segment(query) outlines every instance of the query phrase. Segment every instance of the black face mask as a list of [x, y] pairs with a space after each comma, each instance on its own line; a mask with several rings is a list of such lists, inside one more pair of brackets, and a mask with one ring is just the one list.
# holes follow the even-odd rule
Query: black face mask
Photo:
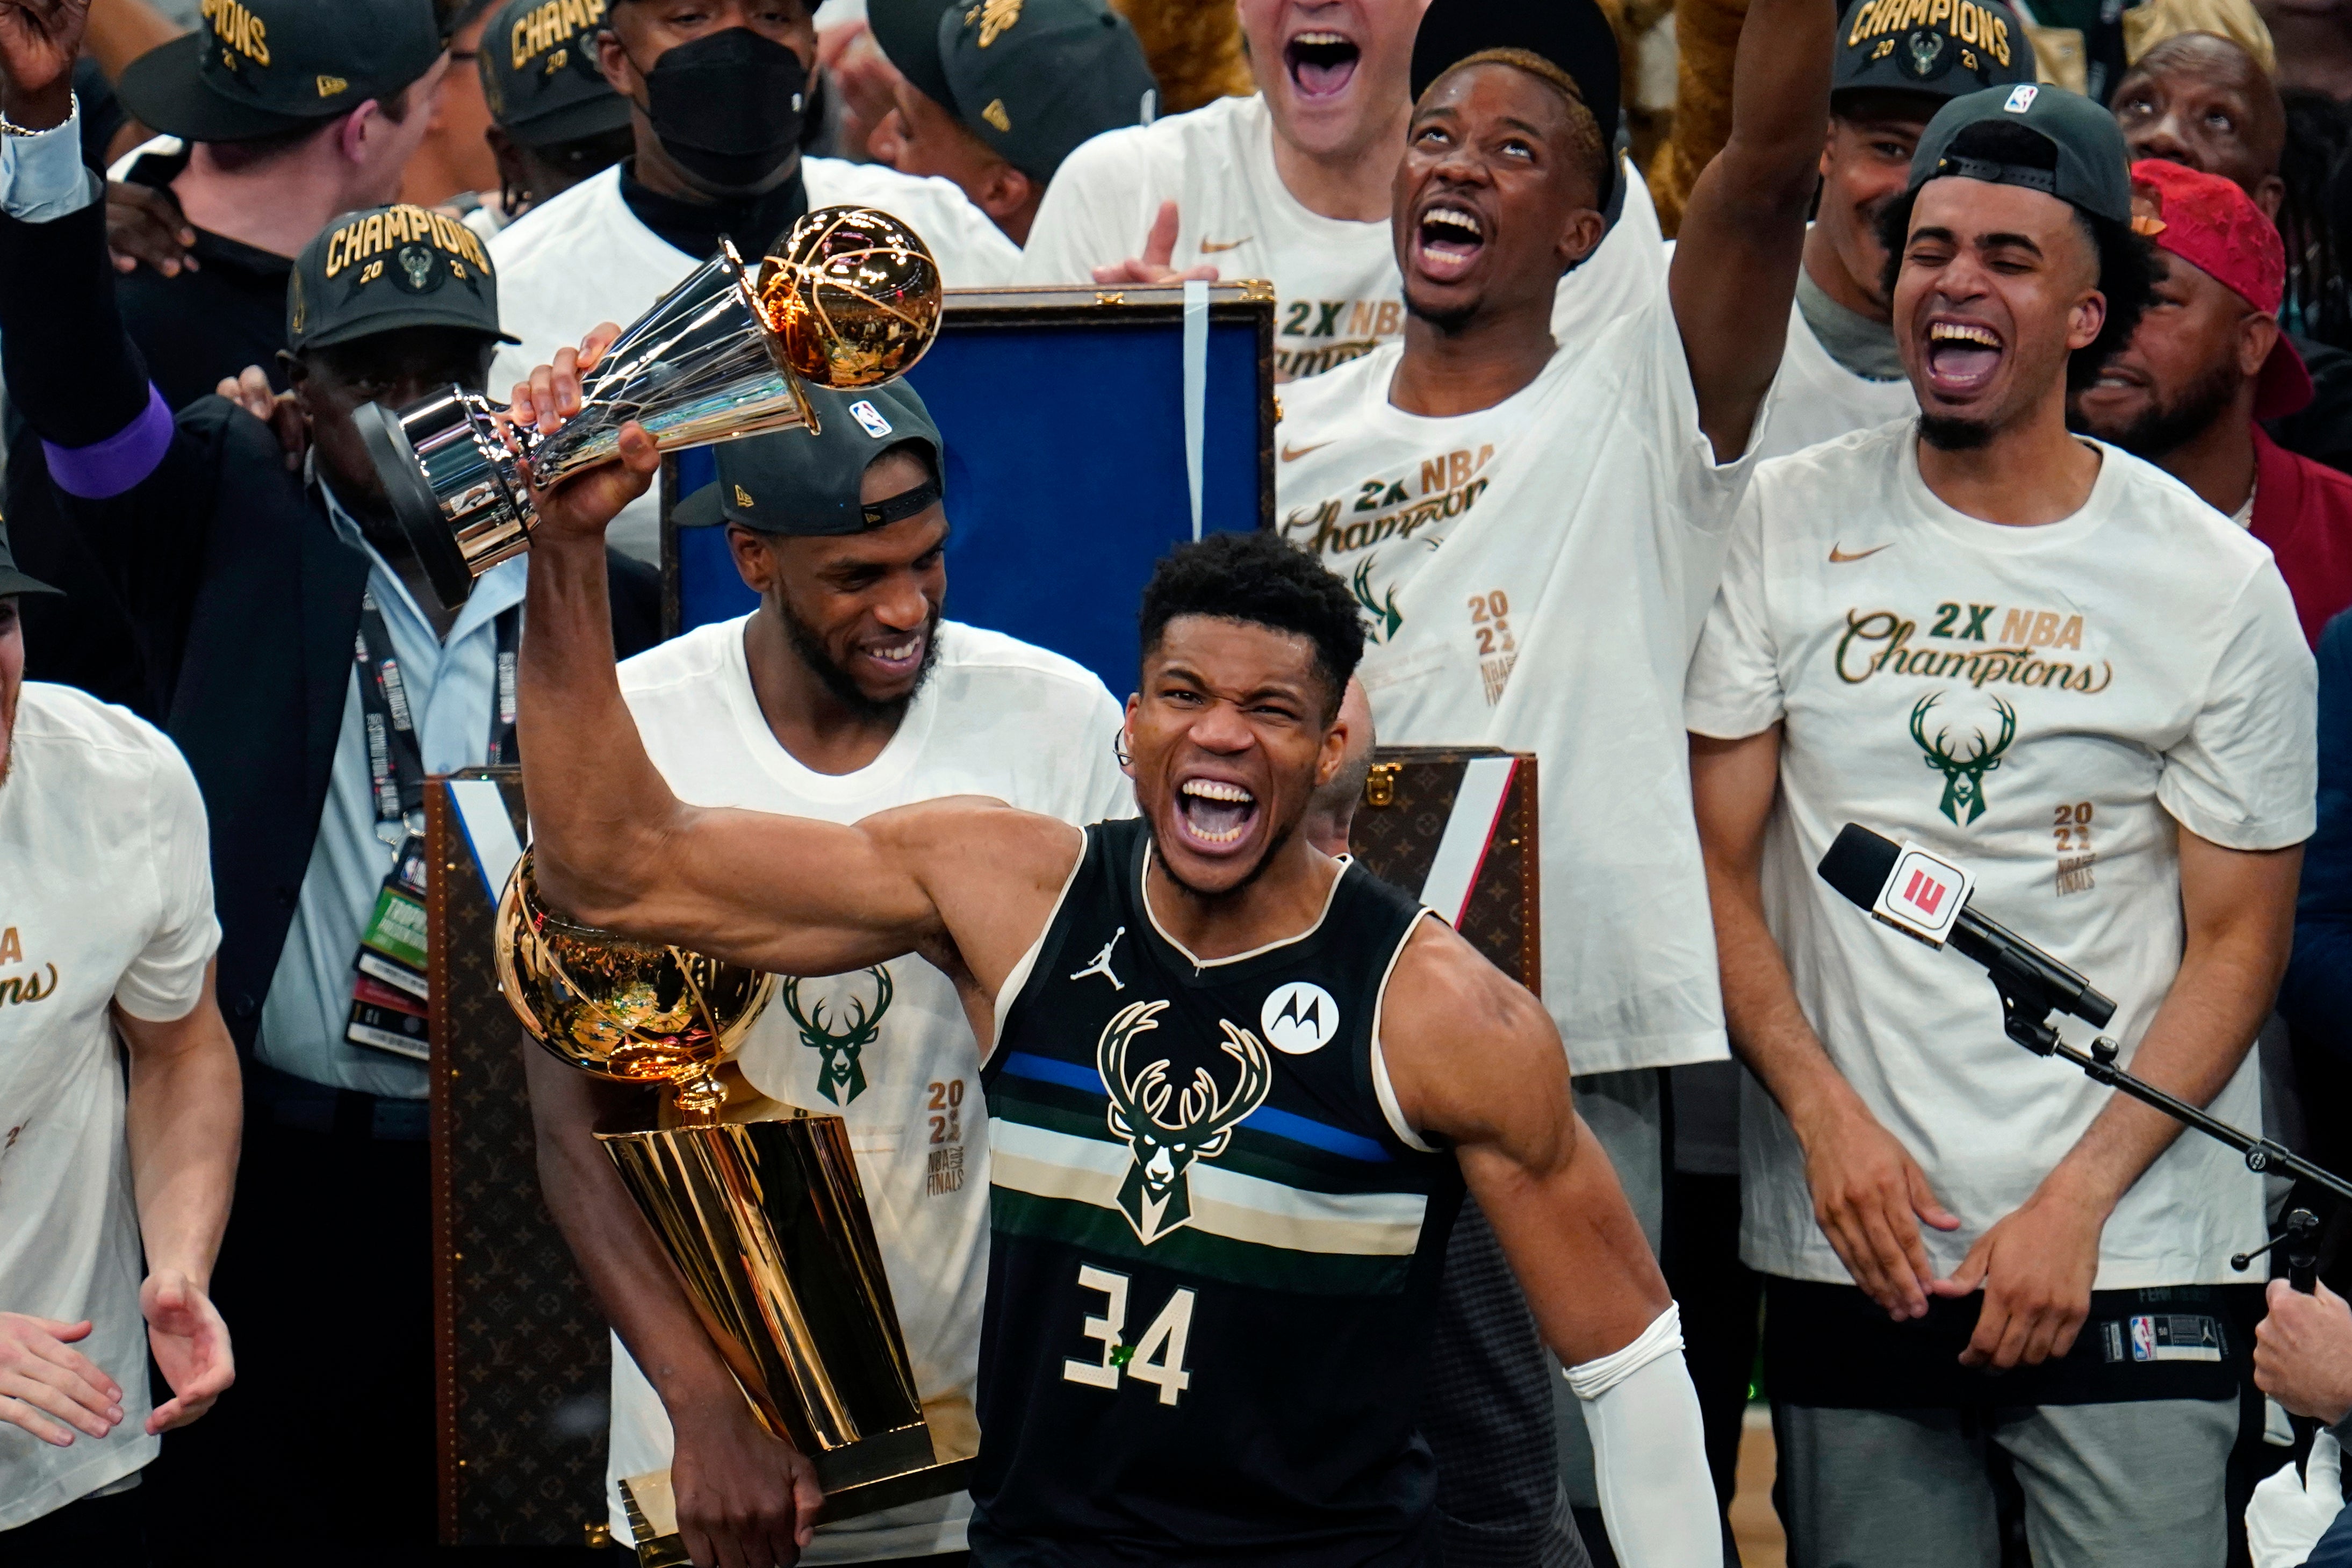
[[707, 35], [665, 51], [644, 74], [649, 100], [646, 110], [663, 149], [694, 177], [722, 190], [750, 190], [770, 176], [800, 145], [810, 73], [793, 50], [749, 28], [738, 26]]

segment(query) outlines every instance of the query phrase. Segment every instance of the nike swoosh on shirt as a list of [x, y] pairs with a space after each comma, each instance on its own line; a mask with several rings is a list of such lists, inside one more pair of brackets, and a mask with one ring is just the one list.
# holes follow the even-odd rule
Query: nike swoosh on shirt
[[1831, 563], [1848, 563], [1864, 559], [1892, 546], [1885, 544], [1853, 553], [1843, 552], [1840, 546], [1834, 544], [1828, 557]]
[[1294, 447], [1286, 443], [1281, 453], [1282, 460], [1286, 462], [1294, 461], [1331, 444], [1333, 440], [1327, 440], [1301, 447]]
[[1255, 237], [1246, 237], [1229, 242], [1213, 242], [1203, 237], [1200, 242], [1200, 250], [1202, 254], [1213, 254], [1231, 250], [1247, 243]]

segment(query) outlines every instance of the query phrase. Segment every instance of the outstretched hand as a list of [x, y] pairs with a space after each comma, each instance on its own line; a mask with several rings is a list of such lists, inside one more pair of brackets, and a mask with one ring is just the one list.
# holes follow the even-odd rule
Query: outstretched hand
[[0, 107], [13, 121], [29, 131], [47, 130], [63, 123], [70, 113], [70, 85], [74, 65], [86, 29], [91, 0], [0, 0]]
[[1119, 263], [1092, 268], [1092, 276], [1097, 284], [1112, 285], [1124, 284], [1140, 285], [1192, 280], [1215, 280], [1219, 275], [1216, 267], [1203, 264], [1178, 271], [1171, 263], [1179, 223], [1178, 205], [1172, 200], [1163, 202], [1148, 234], [1141, 257], [1131, 257]]
[[[646, 491], [659, 468], [661, 455], [641, 424], [632, 421], [621, 426], [616, 458], [570, 476], [551, 489], [541, 489], [532, 480], [531, 497], [540, 520], [533, 531], [533, 542], [600, 541], [612, 518]], [[609, 321], [590, 331], [579, 349], [559, 348], [551, 363], [536, 367], [526, 380], [514, 384], [507, 416], [511, 426], [550, 435], [583, 408], [582, 374], [594, 368], [621, 331]]]
[[149, 1326], [150, 1349], [175, 1396], [152, 1411], [144, 1428], [150, 1436], [192, 1423], [205, 1414], [235, 1380], [235, 1363], [227, 1328], [206, 1293], [176, 1269], [161, 1269], [148, 1277], [142, 1288], [140, 1302]]

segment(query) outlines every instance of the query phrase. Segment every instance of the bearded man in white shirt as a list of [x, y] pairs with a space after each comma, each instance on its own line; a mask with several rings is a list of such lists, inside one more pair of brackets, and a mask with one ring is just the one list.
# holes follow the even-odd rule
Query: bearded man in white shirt
[[[193, 774], [173, 742], [141, 719], [66, 686], [26, 682], [18, 598], [52, 590], [17, 571], [0, 531], [0, 1559], [17, 1568], [146, 1568], [140, 1475], [160, 1450], [160, 1434], [199, 1418], [233, 1382], [229, 1331], [207, 1295], [233, 1188], [241, 1124], [236, 1054], [215, 998], [213, 958], [217, 943], [205, 810]], [[147, 1364], [151, 1349], [174, 1397], [152, 1405]]]
[[1825, 886], [1812, 869], [1848, 819], [1918, 845], [1975, 873], [1971, 901], [2116, 998], [2110, 1030], [2130, 1071], [2232, 1123], [2259, 1125], [2259, 1071], [2248, 1055], [2287, 960], [2301, 849], [2314, 821], [2314, 671], [2286, 588], [2266, 552], [2168, 475], [2065, 429], [2065, 398], [2130, 338], [2151, 286], [2118, 130], [2095, 103], [2031, 83], [1958, 98], [1929, 122], [1887, 225], [1892, 314], [1921, 414], [1762, 466], [1688, 678], [1692, 774], [1733, 1043], [1755, 1076], [1742, 1127], [1744, 1260], [1767, 1277], [1765, 1352], [1791, 1564], [1995, 1564], [2001, 1559], [1990, 1450], [2011, 1459], [2035, 1561], [2189, 1567], [2225, 1555], [2224, 1483], [2256, 1294], [2226, 1263], [2264, 1239], [2261, 1181], [2230, 1151], [2008, 1040], [2000, 998], [1974, 967], [1886, 931]]
[[[845, 823], [939, 795], [987, 795], [1075, 823], [1132, 815], [1132, 794], [1113, 751], [1121, 712], [1099, 679], [1066, 658], [945, 618], [946, 468], [940, 437], [915, 391], [902, 381], [857, 395], [814, 391], [822, 427], [721, 445], [718, 480], [684, 503], [680, 521], [727, 527], [740, 571], [762, 602], [748, 617], [702, 626], [622, 665], [621, 685], [656, 766], [696, 804], [781, 812]], [[841, 975], [791, 977], [735, 1057], [750, 1087], [775, 1101], [845, 1118], [918, 1387], [926, 1399], [973, 1399], [988, 1254], [988, 1126], [977, 1041], [949, 979], [911, 957]], [[793, 1534], [793, 1486], [807, 1462], [759, 1425], [590, 1131], [606, 1117], [641, 1110], [642, 1097], [530, 1052], [529, 1071], [550, 1203], [616, 1332], [609, 1481], [670, 1467], [686, 1543], [699, 1562], [750, 1563]], [[970, 1498], [959, 1492], [821, 1527], [800, 1563], [891, 1563], [964, 1552]], [[615, 1540], [629, 1539], [615, 1486], [609, 1505]]]
[[[952, 182], [803, 153], [807, 100], [817, 45], [809, 0], [613, 0], [593, 42], [605, 79], [633, 106], [634, 157], [535, 206], [490, 242], [502, 289], [502, 326], [519, 342], [493, 362], [490, 384], [510, 384], [604, 321], [630, 322], [712, 254], [724, 235], [750, 259], [809, 210], [840, 204], [876, 207], [901, 220], [930, 248], [947, 287], [977, 287], [1010, 280], [1020, 251]], [[658, 498], [648, 494], [621, 515], [609, 535], [615, 549], [658, 563]]]

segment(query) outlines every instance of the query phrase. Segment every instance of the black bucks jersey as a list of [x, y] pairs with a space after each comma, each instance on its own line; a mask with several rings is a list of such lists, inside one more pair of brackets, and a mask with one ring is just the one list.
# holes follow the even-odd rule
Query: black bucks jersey
[[1416, 1564], [1424, 1561], [1435, 1471], [1413, 1421], [1437, 1279], [1461, 1188], [1454, 1159], [1407, 1138], [1373, 1049], [1384, 984], [1422, 909], [1357, 866], [1345, 868], [1317, 925], [1297, 938], [1231, 959], [1199, 963], [1158, 931], [1141, 896], [1149, 824], [1136, 818], [1092, 826], [1081, 861], [1003, 1017], [1001, 1038], [983, 1072], [991, 1112], [992, 1258], [978, 1378], [983, 1445], [974, 1486], [974, 1561], [985, 1563]]

